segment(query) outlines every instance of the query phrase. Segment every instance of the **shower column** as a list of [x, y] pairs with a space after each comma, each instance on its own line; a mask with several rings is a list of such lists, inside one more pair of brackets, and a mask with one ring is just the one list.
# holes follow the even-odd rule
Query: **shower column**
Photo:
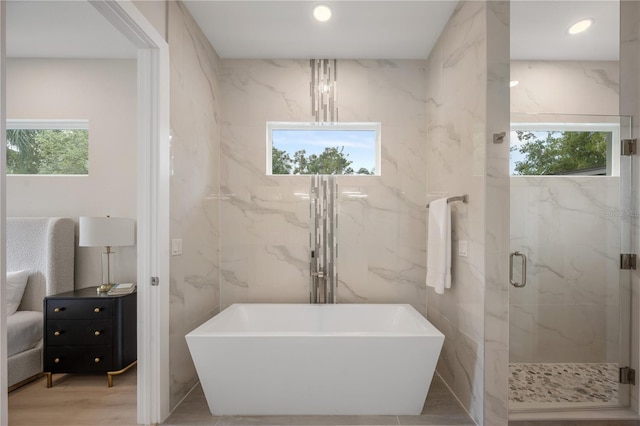
[[336, 201], [337, 187], [334, 175], [316, 175], [311, 177], [310, 202], [310, 247], [311, 251], [310, 268], [311, 281], [310, 286], [310, 303], [336, 303], [337, 273], [336, 263], [337, 251], [336, 233], [337, 223]]

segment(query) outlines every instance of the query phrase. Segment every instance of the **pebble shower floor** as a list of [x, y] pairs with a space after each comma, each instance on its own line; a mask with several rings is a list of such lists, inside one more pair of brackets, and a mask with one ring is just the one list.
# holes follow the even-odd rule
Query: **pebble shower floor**
[[598, 403], [615, 404], [618, 400], [618, 365], [614, 363], [517, 363], [509, 365], [510, 372], [509, 383], [509, 403]]

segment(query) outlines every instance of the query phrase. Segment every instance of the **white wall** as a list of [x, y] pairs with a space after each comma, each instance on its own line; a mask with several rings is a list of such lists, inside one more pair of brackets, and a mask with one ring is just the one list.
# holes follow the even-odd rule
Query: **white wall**
[[511, 112], [531, 113], [588, 114], [617, 115], [619, 110], [619, 66], [617, 61], [511, 61], [511, 80], [518, 80], [520, 84], [511, 89], [510, 94]]
[[[491, 143], [493, 134], [508, 131], [508, 62], [509, 2], [486, 2], [464, 1], [459, 3], [427, 60], [427, 83], [426, 186], [429, 199], [469, 194], [469, 204], [452, 203], [452, 284], [441, 296], [429, 288], [427, 294], [427, 318], [446, 335], [437, 371], [477, 423], [494, 426], [507, 424], [507, 286], [505, 262], [508, 243], [508, 145]], [[458, 243], [463, 240], [468, 241], [468, 257], [458, 256]]]
[[219, 87], [220, 59], [184, 5], [178, 1], [134, 1], [135, 5], [166, 39], [170, 48], [171, 100], [171, 182], [170, 228], [171, 239], [183, 239], [183, 255], [170, 257], [170, 373], [170, 409], [174, 408], [199, 381], [184, 336], [220, 310], [219, 293], [220, 229], [219, 168], [220, 144], [220, 100]]
[[[433, 49], [427, 61], [427, 135], [426, 188], [430, 199], [469, 194], [469, 204], [452, 203], [452, 287], [441, 296], [429, 288], [427, 294], [428, 319], [446, 335], [437, 371], [477, 423], [482, 422], [484, 315], [484, 226], [483, 209], [485, 194], [484, 180], [485, 160], [484, 150], [475, 146], [474, 132], [484, 123], [485, 113], [486, 62], [477, 59], [483, 46], [476, 41], [486, 38], [482, 21], [472, 26], [473, 32], [467, 34], [467, 39], [460, 38], [459, 28], [474, 15], [479, 22], [483, 18], [484, 6], [479, 2], [467, 2], [458, 6]], [[468, 258], [457, 256], [459, 240], [469, 241]], [[464, 51], [457, 62], [450, 60], [460, 50]], [[462, 43], [470, 48], [465, 50]]]
[[134, 0], [132, 2], [165, 40], [167, 40], [168, 22], [168, 2], [164, 1]]
[[[239, 302], [308, 303], [310, 290], [309, 199], [295, 194], [309, 194], [310, 176], [266, 176], [266, 121], [313, 121], [309, 88], [311, 74], [309, 60], [222, 60], [223, 120], [221, 167], [222, 212], [221, 249], [222, 256], [221, 303], [223, 307]], [[424, 190], [425, 60], [337, 60], [338, 109], [340, 122], [381, 122], [381, 176], [337, 176], [339, 213], [337, 234], [339, 249], [337, 265], [339, 277], [337, 295], [339, 303], [408, 303], [425, 312], [425, 251], [426, 195]], [[359, 191], [361, 198], [350, 198], [345, 192]]]
[[[640, 54], [640, 3], [635, 1], [621, 1], [621, 24], [620, 71], [620, 114], [632, 116], [632, 137], [637, 138], [640, 133]], [[631, 278], [631, 313], [631, 355], [630, 364], [632, 368], [639, 369], [640, 363], [640, 269], [627, 271]], [[634, 174], [632, 184], [634, 191], [628, 206], [632, 214], [625, 215], [624, 219], [631, 227], [630, 253], [640, 253], [640, 229], [638, 219], [638, 213], [640, 209], [640, 200], [637, 195], [638, 188], [640, 188], [640, 174], [636, 172], [640, 169], [640, 156], [636, 155], [630, 158]], [[640, 397], [638, 386], [631, 386], [631, 409], [638, 414]]]
[[[8, 59], [7, 64], [7, 119], [87, 119], [89, 123], [89, 176], [7, 176], [7, 216], [62, 216], [76, 219], [80, 216], [116, 216], [136, 218], [137, 201], [136, 186], [136, 137], [137, 133], [136, 60], [98, 60]], [[99, 285], [101, 280], [100, 248], [76, 248], [76, 289]], [[115, 263], [115, 280], [121, 282], [136, 281], [136, 247], [115, 248], [116, 254], [111, 257]]]
[[[523, 289], [510, 288], [510, 362], [616, 362], [620, 359], [619, 346], [620, 327], [619, 266], [621, 217], [606, 213], [620, 210], [620, 177], [558, 176], [531, 177], [513, 176], [511, 180], [511, 250], [520, 250], [528, 256], [528, 285]], [[535, 116], [512, 113], [547, 113], [541, 121], [551, 121], [553, 114], [559, 114], [557, 121], [579, 122], [605, 119], [576, 117], [589, 114], [616, 116], [619, 111], [619, 63], [614, 61], [512, 61], [510, 78], [521, 82], [511, 90], [512, 121], [539, 121]]]
[[524, 288], [512, 288], [510, 292], [510, 363], [529, 362], [538, 363], [559, 362], [619, 362], [620, 285], [619, 254], [621, 249], [620, 232], [621, 217], [611, 212], [620, 212], [619, 177], [607, 176], [515, 176], [511, 178], [511, 249], [524, 252], [528, 259], [527, 284]]
[[183, 253], [179, 256], [172, 256], [170, 263], [170, 406], [175, 407], [197, 382], [198, 378], [184, 336], [189, 332], [219, 312], [220, 209], [219, 188], [220, 120], [219, 58], [185, 7], [181, 2], [170, 2], [168, 12], [169, 30], [168, 35], [171, 64], [171, 154], [172, 162], [170, 216], [171, 238], [183, 239]]

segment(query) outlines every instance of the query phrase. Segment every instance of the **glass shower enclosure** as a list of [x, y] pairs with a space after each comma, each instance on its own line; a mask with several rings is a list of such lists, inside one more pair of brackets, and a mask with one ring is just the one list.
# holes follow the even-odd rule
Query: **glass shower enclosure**
[[[629, 406], [629, 391], [624, 368], [629, 365], [631, 308], [630, 287], [631, 278], [626, 253], [630, 253], [631, 219], [639, 213], [631, 210], [631, 158], [625, 155], [622, 140], [631, 138], [631, 117], [539, 114], [512, 114], [511, 147], [511, 266], [509, 348], [509, 407], [511, 412], [617, 407]], [[542, 158], [539, 149], [554, 149], [553, 156]], [[577, 158], [588, 157], [598, 151], [599, 158], [580, 163]]]

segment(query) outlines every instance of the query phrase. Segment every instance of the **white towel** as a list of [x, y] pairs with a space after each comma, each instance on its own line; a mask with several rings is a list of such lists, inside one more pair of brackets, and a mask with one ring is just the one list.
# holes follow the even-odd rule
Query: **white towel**
[[444, 294], [444, 288], [451, 288], [451, 213], [450, 208], [446, 198], [442, 198], [429, 203], [428, 228], [427, 255], [427, 267], [426, 286], [434, 288], [436, 293], [440, 294]]

